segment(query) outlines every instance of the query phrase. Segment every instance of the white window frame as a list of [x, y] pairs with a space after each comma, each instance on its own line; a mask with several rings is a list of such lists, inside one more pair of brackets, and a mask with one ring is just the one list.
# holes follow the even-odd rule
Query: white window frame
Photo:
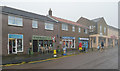
[[[9, 15], [8, 18], [8, 25], [19, 26], [23, 26], [23, 18], [14, 16]], [[21, 24], [19, 24], [20, 21]], [[11, 24], [11, 22], [12, 22], [12, 23]]]
[[79, 26], [78, 30], [79, 34], [81, 32], [81, 28]]
[[[22, 41], [22, 51], [16, 51], [19, 52], [23, 52], [24, 50], [24, 42], [23, 44], [24, 40], [24, 36], [23, 36]], [[8, 45], [7, 46], [8, 50], [8, 54], [10, 54], [9, 51], [9, 35], [11, 34], [8, 34]], [[16, 44], [16, 48], [17, 48], [17, 39], [15, 39]], [[17, 35], [24, 35], [22, 34], [15, 34]], [[18, 49], [16, 49], [16, 50], [17, 50]]]
[[68, 31], [68, 24], [62, 24], [62, 30], [67, 31]]
[[48, 30], [54, 30], [54, 24], [50, 23], [45, 23], [45, 29]]
[[[32, 20], [32, 28], [38, 28], [38, 21], [35, 20]], [[35, 24], [33, 25], [33, 24]], [[34, 25], [35, 25], [35, 26]]]
[[75, 32], [75, 26], [72, 26], [72, 31]]

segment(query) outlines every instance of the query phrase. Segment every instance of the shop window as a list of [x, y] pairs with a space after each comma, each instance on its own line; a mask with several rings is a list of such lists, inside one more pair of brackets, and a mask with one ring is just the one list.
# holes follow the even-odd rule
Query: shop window
[[62, 30], [68, 31], [68, 25], [66, 24], [62, 24]]
[[39, 47], [43, 47], [43, 40], [39, 40]]
[[50, 23], [45, 23], [45, 29], [48, 30], [54, 30], [54, 25]]
[[72, 26], [72, 31], [75, 32], [75, 26]]
[[53, 41], [51, 39], [49, 42], [49, 46], [52, 47], [53, 47]]
[[32, 22], [32, 28], [38, 28], [38, 22], [34, 20]]
[[8, 16], [8, 25], [21, 26], [23, 26], [23, 19], [19, 17], [12, 16]]
[[22, 52], [23, 51], [22, 44], [22, 39], [17, 39], [17, 50], [18, 52]]

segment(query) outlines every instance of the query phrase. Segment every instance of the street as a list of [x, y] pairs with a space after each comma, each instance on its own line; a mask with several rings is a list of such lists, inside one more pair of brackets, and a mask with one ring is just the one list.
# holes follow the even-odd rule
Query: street
[[33, 63], [29, 64], [31, 63], [21, 64], [23, 65], [17, 65], [13, 66], [3, 67], [3, 69], [118, 69], [118, 48], [116, 47], [114, 48], [110, 48], [106, 49], [103, 51], [95, 51], [87, 53], [79, 53], [81, 54], [66, 57], [55, 59], [43, 62], [39, 62]]

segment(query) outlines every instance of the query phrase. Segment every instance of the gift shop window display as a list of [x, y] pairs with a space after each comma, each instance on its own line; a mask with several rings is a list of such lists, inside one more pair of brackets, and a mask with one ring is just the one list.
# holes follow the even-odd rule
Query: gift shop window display
[[74, 43], [76, 41], [72, 40], [68, 39], [69, 40], [65, 39], [61, 41], [63, 41], [63, 47], [68, 48], [75, 48]]

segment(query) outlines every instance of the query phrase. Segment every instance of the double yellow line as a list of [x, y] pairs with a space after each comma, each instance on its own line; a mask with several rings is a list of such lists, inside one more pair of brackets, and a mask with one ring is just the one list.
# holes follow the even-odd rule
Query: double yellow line
[[[71, 56], [77, 55], [79, 54], [73, 54], [71, 55], [63, 56], [55, 58], [51, 58], [43, 60], [35, 61], [28, 62], [30, 64], [34, 63], [47, 61], [52, 60], [58, 59]], [[13, 64], [0, 65], [0, 67], [5, 67], [12, 66], [25, 64], [26, 62], [21, 62], [23, 63]]]

